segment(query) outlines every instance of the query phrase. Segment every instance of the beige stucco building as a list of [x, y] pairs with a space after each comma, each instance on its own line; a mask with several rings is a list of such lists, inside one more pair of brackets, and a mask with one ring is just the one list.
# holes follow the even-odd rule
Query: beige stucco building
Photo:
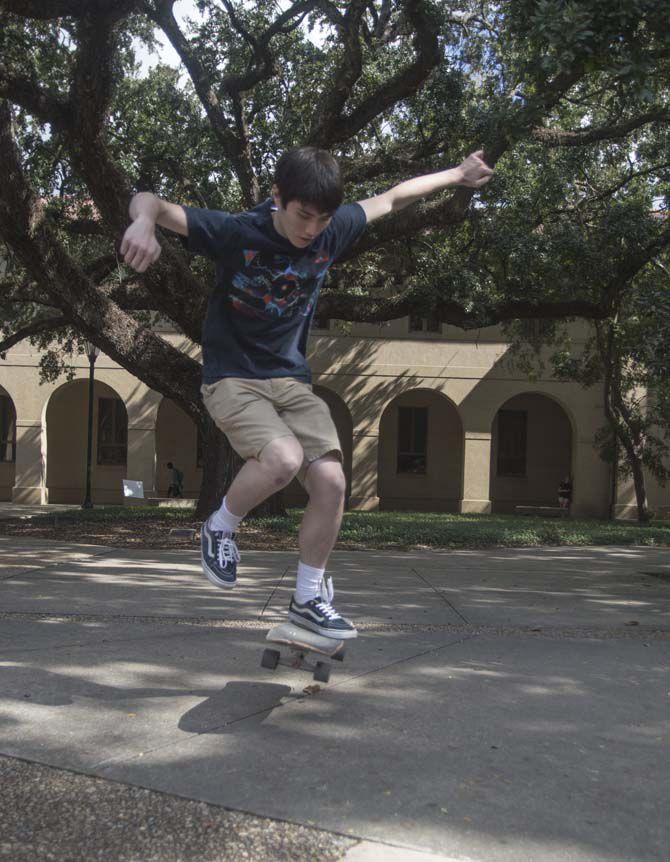
[[[315, 390], [328, 402], [339, 431], [345, 457], [349, 507], [476, 513], [516, 511], [517, 506], [557, 506], [557, 486], [567, 475], [573, 479], [573, 515], [607, 517], [613, 504], [617, 516], [634, 516], [634, 493], [629, 483], [613, 483], [611, 467], [600, 459], [593, 445], [596, 432], [604, 423], [600, 392], [546, 378], [531, 382], [506, 363], [508, 346], [496, 326], [470, 334], [449, 326], [431, 327], [427, 321], [402, 319], [383, 325], [352, 325], [345, 334], [336, 327], [314, 329], [309, 343]], [[76, 357], [74, 380], [39, 385], [39, 353], [25, 341], [9, 351], [0, 366], [0, 499], [26, 503], [82, 502], [85, 488], [89, 365], [86, 356]], [[185, 473], [185, 496], [197, 496], [202, 474], [200, 448], [195, 426], [181, 410], [103, 355], [96, 361], [93, 435], [92, 495], [94, 503], [122, 502], [122, 479], [142, 480], [146, 496], [164, 496], [169, 482], [166, 464], [170, 460]], [[651, 508], [670, 505], [670, 491], [649, 480], [648, 492]], [[286, 492], [288, 503], [304, 502], [303, 492], [295, 481]], [[161, 335], [180, 347], [189, 348], [179, 336], [166, 330]]]

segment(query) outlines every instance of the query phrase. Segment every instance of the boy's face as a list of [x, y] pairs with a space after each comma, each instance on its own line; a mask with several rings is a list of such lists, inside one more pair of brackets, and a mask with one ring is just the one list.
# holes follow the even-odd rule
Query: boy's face
[[275, 229], [297, 248], [305, 248], [321, 233], [325, 230], [332, 218], [332, 213], [319, 212], [314, 205], [304, 203], [298, 200], [291, 200], [284, 209], [277, 187], [272, 188], [274, 204], [277, 208], [273, 218]]

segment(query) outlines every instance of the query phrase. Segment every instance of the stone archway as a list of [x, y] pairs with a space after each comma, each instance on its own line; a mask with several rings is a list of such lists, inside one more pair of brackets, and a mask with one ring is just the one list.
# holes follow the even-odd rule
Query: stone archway
[[517, 506], [558, 506], [557, 491], [560, 482], [567, 476], [572, 476], [572, 425], [567, 412], [556, 400], [544, 394], [529, 392], [510, 397], [498, 410], [493, 420], [490, 473], [492, 512], [513, 513]]
[[10, 502], [15, 481], [16, 461], [16, 410], [14, 402], [10, 394], [0, 385], [0, 500]]
[[455, 404], [440, 392], [424, 389], [415, 389], [399, 395], [388, 404], [381, 417], [379, 433], [378, 488], [380, 510], [437, 511], [458, 511], [462, 492], [463, 448], [463, 427]]
[[[313, 388], [314, 393], [324, 400], [329, 408], [338, 433], [343, 455], [343, 467], [346, 479], [346, 485], [345, 508], [348, 508], [348, 503], [351, 491], [352, 463], [353, 437], [353, 423], [350, 411], [343, 399], [335, 391], [315, 384]], [[284, 497], [285, 505], [289, 507], [304, 507], [307, 502], [307, 495], [304, 489], [297, 479], [294, 479], [284, 491]]]
[[199, 442], [197, 427], [191, 418], [171, 399], [163, 398], [159, 406], [156, 424], [156, 492], [159, 497], [166, 496], [170, 480], [167, 462], [171, 462], [184, 473], [183, 493], [185, 498], [198, 498], [202, 479], [202, 448]]
[[[46, 483], [49, 503], [78, 503], [83, 501], [85, 494], [88, 421], [88, 380], [79, 379], [65, 384], [53, 392], [46, 407], [45, 415], [47, 446], [47, 460]], [[96, 379], [94, 387], [93, 420], [93, 440], [91, 464], [91, 497], [94, 504], [123, 502], [123, 480], [126, 476], [127, 466], [128, 415], [123, 401], [111, 386]]]

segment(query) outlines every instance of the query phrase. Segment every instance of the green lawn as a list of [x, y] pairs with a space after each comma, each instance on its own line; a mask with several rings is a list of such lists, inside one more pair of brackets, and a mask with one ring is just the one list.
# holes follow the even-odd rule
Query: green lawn
[[[340, 541], [376, 547], [397, 547], [423, 546], [437, 548], [480, 548], [494, 546], [518, 547], [548, 545], [670, 545], [670, 524], [647, 526], [599, 520], [582, 520], [543, 518], [509, 515], [466, 515], [441, 513], [363, 512], [345, 513]], [[292, 509], [287, 518], [269, 518], [262, 521], [269, 532], [287, 532], [297, 530], [302, 511]]]
[[[522, 547], [548, 545], [670, 545], [670, 522], [658, 522], [649, 526], [617, 521], [541, 518], [507, 515], [470, 515], [406, 512], [350, 512], [345, 514], [339, 541], [340, 546], [367, 548], [406, 548], [415, 547], [448, 548]], [[50, 526], [70, 532], [78, 527], [84, 534], [87, 525], [141, 533], [143, 521], [147, 530], [166, 532], [172, 527], [199, 526], [191, 510], [172, 509], [108, 507], [58, 513], [54, 522], [54, 515], [42, 516], [23, 523], [28, 527]], [[258, 547], [275, 537], [286, 542], [296, 537], [303, 510], [291, 509], [285, 517], [270, 517], [247, 522], [246, 532]], [[244, 524], [240, 536], [246, 535]]]

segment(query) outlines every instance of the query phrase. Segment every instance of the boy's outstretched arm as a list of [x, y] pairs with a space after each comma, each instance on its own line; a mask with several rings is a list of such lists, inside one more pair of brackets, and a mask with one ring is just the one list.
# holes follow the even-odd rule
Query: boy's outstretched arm
[[188, 235], [188, 227], [185, 212], [181, 206], [167, 202], [148, 192], [140, 192], [132, 198], [129, 208], [129, 212], [132, 222], [125, 232], [120, 247], [120, 252], [125, 262], [138, 272], [143, 272], [160, 257], [161, 247], [156, 238], [155, 231], [156, 224], [182, 235]]
[[458, 185], [473, 188], [480, 188], [490, 180], [494, 172], [483, 160], [483, 150], [471, 154], [457, 167], [443, 171], [413, 178], [394, 187], [384, 193], [358, 203], [365, 212], [368, 223], [443, 189]]

